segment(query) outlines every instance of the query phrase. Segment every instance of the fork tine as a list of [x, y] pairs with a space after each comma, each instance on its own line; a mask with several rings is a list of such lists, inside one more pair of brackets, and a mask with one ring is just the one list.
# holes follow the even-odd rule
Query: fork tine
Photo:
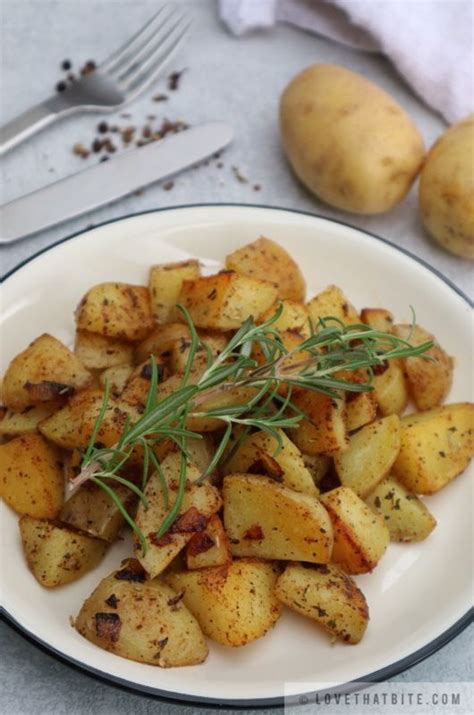
[[176, 52], [181, 45], [191, 26], [192, 22], [190, 20], [185, 23], [180, 22], [169, 34], [165, 41], [160, 43], [144, 63], [124, 82], [120, 83], [121, 87], [128, 95], [142, 90], [153, 81], [156, 76]]
[[121, 64], [119, 71], [115, 70], [113, 73], [116, 79], [120, 81], [125, 80], [144, 65], [148, 59], [156, 50], [158, 46], [164, 43], [173, 31], [184, 19], [182, 15], [172, 12], [166, 18], [136, 53]]
[[103, 62], [100, 66], [101, 71], [109, 74], [117, 68], [129, 54], [133, 52], [140, 47], [145, 37], [154, 31], [155, 26], [165, 10], [170, 10], [169, 5], [163, 5], [159, 9], [146, 24], [142, 27], [123, 45]]

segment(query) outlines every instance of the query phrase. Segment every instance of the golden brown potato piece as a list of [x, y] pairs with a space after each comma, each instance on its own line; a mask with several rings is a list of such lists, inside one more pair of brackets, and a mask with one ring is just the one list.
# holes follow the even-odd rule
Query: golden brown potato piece
[[422, 357], [409, 357], [404, 360], [405, 371], [409, 386], [416, 404], [419, 410], [428, 410], [441, 404], [448, 394], [452, 384], [453, 366], [453, 361], [435, 340], [435, 337], [416, 324], [414, 328], [410, 325], [396, 325], [394, 329], [395, 334], [407, 341], [412, 345], [416, 346], [429, 341], [434, 341], [434, 346], [423, 355], [431, 359], [429, 361]]
[[21, 434], [36, 433], [39, 423], [52, 415], [63, 406], [64, 400], [59, 399], [26, 408], [23, 412], [14, 412], [8, 409], [0, 421], [0, 435], [11, 436], [16, 436]]
[[210, 517], [220, 509], [222, 502], [218, 491], [206, 481], [201, 484], [192, 484], [201, 475], [193, 465], [188, 464], [186, 470], [186, 486], [182, 505], [177, 518], [168, 531], [159, 539], [156, 535], [161, 525], [176, 501], [178, 490], [181, 458], [180, 454], [173, 452], [166, 457], [161, 464], [163, 478], [167, 486], [169, 503], [166, 505], [163, 495], [162, 481], [158, 473], [152, 474], [144, 491], [148, 501], [148, 509], [140, 502], [135, 521], [147, 539], [147, 549], [144, 554], [140, 542], [135, 542], [135, 555], [151, 578], [160, 574], [173, 559], [186, 545], [195, 533], [204, 531]]
[[[59, 515], [60, 521], [66, 525], [83, 532], [111, 543], [115, 542], [126, 522], [116, 504], [100, 486], [91, 482], [86, 482], [77, 489], [67, 500], [64, 504]], [[126, 508], [128, 512], [132, 511], [136, 500], [134, 493], [125, 486], [120, 484], [116, 484], [112, 487]]]
[[186, 567], [191, 570], [221, 566], [229, 563], [232, 560], [229, 541], [220, 518], [215, 513], [209, 520], [207, 525], [204, 531], [194, 534], [186, 547]]
[[374, 392], [353, 393], [349, 392], [346, 395], [346, 428], [348, 432], [352, 432], [372, 422], [377, 417], [377, 404]]
[[74, 352], [85, 367], [92, 370], [102, 370], [108, 368], [126, 364], [132, 364], [133, 360], [133, 346], [128, 343], [123, 341], [105, 337], [97, 333], [78, 330], [76, 333]]
[[311, 455], [317, 455], [324, 454], [329, 455], [346, 449], [348, 444], [345, 420], [345, 400], [343, 395], [337, 400], [314, 391], [299, 389], [294, 389], [292, 396], [292, 403], [306, 414], [308, 419], [302, 419], [296, 428], [291, 428], [290, 433], [291, 438], [301, 452]]
[[[191, 345], [191, 339], [183, 337], [177, 340], [172, 346], [169, 352], [169, 356], [167, 362], [172, 373], [177, 373], [182, 374], [185, 370], [189, 360]], [[228, 340], [226, 334], [210, 331], [201, 330], [200, 341], [196, 354], [198, 356], [206, 356], [211, 355], [215, 357], [221, 353], [227, 344]]]
[[386, 477], [365, 500], [371, 509], [382, 516], [390, 533], [391, 540], [398, 542], [416, 542], [426, 539], [436, 526], [436, 520], [427, 507], [417, 496], [407, 491], [401, 484], [391, 477]]
[[472, 168], [472, 160], [474, 153], [474, 113], [468, 117], [449, 128], [435, 143], [429, 152], [421, 173], [419, 189], [419, 205], [423, 222], [426, 228], [439, 244], [452, 253], [464, 257], [474, 259], [474, 178]]
[[135, 363], [139, 364], [147, 360], [152, 354], [156, 357], [160, 357], [171, 350], [176, 341], [182, 338], [185, 339], [190, 339], [190, 331], [188, 326], [178, 322], [156, 327], [153, 331], [143, 342], [136, 346], [135, 355]]
[[282, 308], [282, 312], [279, 318], [272, 324], [272, 328], [282, 332], [289, 331], [296, 332], [305, 338], [309, 337], [311, 333], [311, 329], [307, 307], [303, 303], [291, 300], [282, 300], [271, 306], [265, 314], [263, 314], [259, 322], [264, 322], [270, 319], [277, 311], [281, 304]]
[[[409, 399], [408, 387], [404, 373], [403, 361], [394, 359], [389, 361], [382, 371], [377, 371], [374, 377], [374, 397], [382, 415], [401, 414], [406, 407]], [[393, 333], [393, 315], [387, 310], [380, 308], [366, 308], [361, 311], [361, 321], [376, 330]]]
[[389, 472], [398, 454], [400, 447], [400, 420], [395, 414], [376, 421], [364, 427], [350, 437], [348, 449], [334, 457], [334, 464], [342, 485], [353, 489], [357, 495], [362, 498], [366, 497]]
[[374, 393], [377, 404], [380, 411], [383, 416], [388, 416], [392, 414], [396, 414], [400, 415], [405, 409], [408, 403], [409, 397], [408, 386], [401, 360], [389, 360], [386, 370], [374, 376]]
[[198, 278], [201, 274], [199, 261], [195, 260], [190, 260], [183, 262], [158, 265], [154, 266], [150, 269], [149, 284], [149, 289], [151, 297], [153, 314], [158, 322], [163, 324], [168, 322], [172, 308], [177, 304], [182, 285], [184, 280], [190, 280]]
[[77, 580], [83, 575], [94, 568], [101, 560], [108, 546], [106, 542], [76, 532], [49, 522], [24, 515], [19, 522], [25, 556], [29, 567], [37, 581], [46, 588], [51, 588], [67, 584]]
[[321, 500], [328, 512], [332, 522], [334, 533], [334, 546], [331, 560], [340, 565], [348, 574], [357, 574], [371, 572], [384, 554], [390, 540], [390, 535], [382, 517], [372, 511], [357, 495], [353, 490], [347, 487], [339, 487], [321, 495]]
[[[151, 360], [147, 359], [132, 371], [121, 393], [121, 399], [131, 405], [143, 408], [146, 404], [150, 388], [150, 383], [152, 375], [152, 365]], [[169, 370], [163, 357], [154, 358], [157, 370], [157, 382], [160, 386], [165, 383], [169, 376]]]
[[[345, 324], [356, 324], [360, 322], [360, 318], [355, 308], [348, 300], [340, 288], [334, 285], [330, 285], [324, 290], [312, 298], [307, 305], [307, 309], [316, 331], [319, 327], [319, 321], [324, 318], [335, 318]], [[333, 321], [328, 321], [328, 327], [332, 327], [338, 324]]]
[[101, 387], [105, 388], [108, 383], [110, 392], [113, 396], [117, 396], [121, 395], [134, 370], [131, 365], [125, 364], [105, 369], [101, 374], [99, 380]]
[[331, 522], [325, 509], [317, 498], [294, 491], [264, 476], [237, 474], [225, 477], [223, 485], [224, 515], [224, 524], [231, 543], [231, 549], [234, 556], [242, 556], [281, 560], [298, 560], [319, 563], [329, 563], [333, 543]]
[[310, 473], [316, 486], [318, 486], [331, 467], [332, 462], [332, 458], [322, 455], [313, 455], [303, 454], [303, 460], [306, 467]]
[[328, 632], [345, 643], [356, 644], [362, 639], [369, 621], [369, 611], [365, 597], [351, 578], [335, 565], [321, 565], [290, 563], [278, 580], [275, 590], [276, 597], [290, 608], [314, 621]]
[[186, 448], [189, 455], [191, 464], [195, 465], [200, 473], [204, 473], [207, 469], [215, 454], [216, 449], [211, 435], [207, 434], [201, 434], [202, 439], [194, 438], [187, 438]]
[[[346, 391], [345, 420], [347, 432], [352, 432], [373, 421], [377, 415], [377, 403], [373, 391], [361, 392], [356, 392]], [[367, 370], [360, 369], [351, 371], [342, 371], [335, 376], [339, 378], [351, 383], [358, 384], [364, 384], [369, 382], [369, 375]]]
[[417, 494], [431, 494], [437, 492], [466, 469], [474, 453], [474, 405], [470, 403], [457, 403], [444, 406], [420, 413], [406, 416], [401, 421], [401, 447], [393, 467], [393, 471], [398, 480], [410, 491]]
[[[73, 449], [83, 447], [88, 443], [98, 416], [103, 405], [104, 395], [101, 390], [91, 389], [79, 394], [72, 398], [66, 406], [41, 423], [39, 427], [41, 433], [50, 441], [66, 449]], [[141, 415], [130, 405], [123, 401], [116, 398], [110, 397], [103, 421], [97, 435], [97, 441], [108, 447], [115, 445], [123, 431], [128, 416], [134, 423]]]
[[424, 154], [423, 140], [418, 130], [401, 106], [386, 92], [362, 76], [343, 67], [329, 64], [315, 64], [308, 67], [291, 80], [283, 93], [280, 105], [280, 124], [283, 146], [292, 167], [299, 179], [322, 200], [341, 210], [359, 214], [377, 214], [388, 211], [398, 204], [408, 192], [422, 165]]
[[12, 360], [5, 374], [2, 387], [2, 398], [5, 405], [14, 411], [21, 411], [29, 406], [69, 396], [89, 386], [92, 381], [92, 377], [79, 360], [65, 345], [51, 335], [43, 334]]
[[393, 326], [394, 320], [393, 314], [386, 309], [380, 308], [363, 308], [360, 315], [361, 321], [377, 331], [390, 332]]
[[[205, 399], [199, 404], [196, 411], [203, 412], [224, 407], [247, 405], [257, 392], [256, 388], [248, 387], [237, 387]], [[186, 423], [187, 428], [196, 432], [211, 432], [223, 428], [223, 422], [219, 418], [202, 416], [197, 416], [193, 413], [188, 416]], [[182, 375], [177, 374], [172, 376], [158, 386], [158, 394], [160, 400], [172, 394], [180, 387], [182, 380]], [[206, 366], [207, 362], [205, 356], [200, 354], [196, 356], [188, 384], [193, 384], [198, 381]], [[124, 399], [129, 399], [127, 389], [122, 395]]]
[[226, 257], [226, 268], [246, 276], [266, 281], [270, 279], [278, 287], [278, 297], [283, 300], [304, 301], [306, 290], [306, 283], [299, 267], [287, 251], [277, 243], [265, 237], [261, 238], [235, 251]]
[[281, 440], [281, 449], [276, 438], [263, 431], [250, 434], [243, 440], [235, 453], [225, 466], [225, 474], [240, 473], [247, 473], [266, 474], [275, 480], [296, 491], [318, 497], [319, 492], [310, 473], [305, 466], [302, 454], [281, 429], [277, 431]]
[[91, 288], [81, 300], [76, 310], [76, 320], [78, 330], [97, 333], [106, 337], [130, 342], [142, 340], [148, 336], [155, 326], [149, 291], [146, 287], [121, 283], [102, 283]]
[[[184, 282], [179, 296], [178, 302], [188, 309], [192, 319], [197, 327], [221, 330], [237, 330], [250, 315], [257, 321], [275, 302], [277, 297], [277, 288], [271, 283], [232, 272], [224, 272], [219, 274]], [[179, 320], [183, 317], [173, 312], [173, 317]]]
[[8, 505], [20, 514], [24, 514], [41, 519], [54, 518], [58, 515], [64, 500], [64, 479], [60, 451], [52, 445], [48, 444], [44, 438], [37, 434], [28, 434], [18, 437], [0, 446], [0, 494]]
[[92, 594], [84, 603], [75, 621], [75, 627], [82, 636], [96, 645], [119, 656], [143, 663], [163, 667], [173, 667], [199, 664], [207, 658], [208, 648], [198, 623], [183, 603], [181, 595], [159, 580], [145, 581], [144, 572], [131, 560], [121, 569], [102, 580]]
[[254, 560], [241, 559], [224, 566], [196, 571], [172, 573], [165, 576], [166, 582], [178, 592], [184, 592], [183, 601], [196, 618], [205, 635], [223, 645], [235, 647], [242, 646], [264, 636], [274, 625], [280, 616], [283, 607], [274, 594], [274, 588], [279, 572], [278, 565]]

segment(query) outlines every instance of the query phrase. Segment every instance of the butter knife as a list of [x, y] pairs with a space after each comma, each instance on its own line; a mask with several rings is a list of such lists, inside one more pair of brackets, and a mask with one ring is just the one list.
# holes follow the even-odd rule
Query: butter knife
[[97, 164], [22, 197], [0, 206], [0, 243], [5, 245], [115, 201], [141, 188], [172, 175], [203, 160], [229, 144], [233, 138], [233, 129], [225, 122], [211, 122], [191, 128], [180, 133], [124, 153], [108, 161]]

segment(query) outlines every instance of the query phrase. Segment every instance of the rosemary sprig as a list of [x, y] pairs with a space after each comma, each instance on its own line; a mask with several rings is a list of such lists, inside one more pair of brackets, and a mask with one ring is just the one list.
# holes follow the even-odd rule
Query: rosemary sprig
[[[237, 443], [254, 428], [267, 432], [281, 445], [279, 430], [295, 427], [306, 415], [292, 404], [291, 396], [294, 389], [314, 390], [339, 400], [342, 391], [361, 392], [373, 390], [373, 369], [384, 364], [389, 360], [423, 355], [432, 345], [431, 341], [415, 347], [396, 335], [373, 329], [364, 324], [346, 325], [330, 315], [312, 327], [310, 336], [295, 348], [287, 351], [278, 332], [273, 326], [280, 316], [283, 308], [281, 304], [275, 315], [261, 324], [256, 324], [252, 317], [247, 318], [222, 351], [214, 358], [207, 350], [207, 366], [200, 376], [193, 374], [194, 358], [202, 343], [187, 309], [178, 305], [190, 329], [190, 345], [188, 358], [179, 387], [174, 393], [162, 399], [158, 398], [158, 369], [154, 358], [150, 357], [151, 373], [150, 385], [143, 414], [135, 423], [127, 420], [119, 441], [112, 447], [99, 446], [96, 441], [107, 414], [110, 390], [106, 383], [104, 399], [83, 458], [81, 473], [72, 482], [75, 486], [91, 479], [109, 494], [146, 549], [145, 537], [117, 495], [105, 480], [114, 480], [129, 487], [146, 506], [145, 488], [151, 471], [156, 470], [160, 478], [164, 508], [169, 509], [168, 487], [154, 449], [161, 442], [172, 439], [181, 453], [180, 469], [176, 499], [162, 524], [157, 524], [158, 538], [168, 531], [180, 511], [184, 495], [188, 459], [186, 439], [202, 437], [185, 426], [189, 417], [218, 418], [225, 428], [211, 463], [199, 481], [204, 479], [215, 470], [227, 448], [235, 426], [244, 427]], [[255, 389], [255, 396], [242, 404], [205, 408], [209, 399], [241, 387]], [[138, 446], [143, 449], [143, 468], [140, 488], [119, 474]], [[366, 382], [354, 383], [339, 377], [338, 372], [365, 369], [369, 375]], [[253, 357], [256, 348], [265, 357], [262, 365]], [[285, 396], [279, 392], [283, 385], [286, 390]]]

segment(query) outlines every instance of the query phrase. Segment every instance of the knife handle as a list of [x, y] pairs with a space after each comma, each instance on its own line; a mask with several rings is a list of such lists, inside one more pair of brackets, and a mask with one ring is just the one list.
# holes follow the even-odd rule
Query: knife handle
[[52, 98], [28, 110], [6, 124], [0, 127], [0, 157], [8, 151], [55, 121], [59, 116], [56, 98]]

